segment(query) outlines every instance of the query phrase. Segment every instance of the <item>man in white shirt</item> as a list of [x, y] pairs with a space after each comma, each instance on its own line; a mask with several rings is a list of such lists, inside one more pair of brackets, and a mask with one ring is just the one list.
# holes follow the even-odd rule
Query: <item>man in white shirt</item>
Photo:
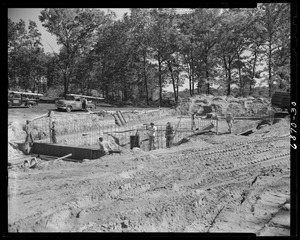
[[157, 128], [155, 125], [154, 127], [154, 123], [150, 123], [150, 127], [147, 128], [148, 132], [149, 140], [149, 151], [151, 150], [155, 150], [156, 148], [155, 144], [155, 140], [157, 129]]
[[99, 141], [100, 150], [104, 152], [106, 156], [107, 155], [110, 154], [112, 151], [112, 149], [110, 145], [107, 141], [103, 140], [102, 136], [101, 138], [100, 136]]
[[227, 123], [229, 128], [228, 132], [231, 133], [232, 131], [234, 118], [230, 112], [228, 114], [227, 112], [226, 121]]

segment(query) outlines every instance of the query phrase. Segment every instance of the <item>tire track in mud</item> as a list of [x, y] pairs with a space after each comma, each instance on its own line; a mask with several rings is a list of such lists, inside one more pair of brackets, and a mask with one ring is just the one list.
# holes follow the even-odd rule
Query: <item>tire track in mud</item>
[[[271, 137], [234, 143], [230, 146], [220, 147], [216, 150], [212, 148], [202, 148], [191, 150], [180, 150], [175, 153], [157, 156], [148, 154], [133, 157], [120, 168], [111, 171], [92, 174], [84, 180], [77, 180], [81, 187], [79, 191], [75, 184], [65, 185], [54, 185], [59, 192], [67, 188], [72, 198], [67, 198], [63, 204], [54, 204], [49, 212], [36, 214], [23, 220], [19, 220], [15, 225], [23, 225], [25, 229], [33, 222], [32, 230], [67, 231], [196, 231], [204, 232], [214, 231], [220, 220], [224, 217], [224, 213], [233, 212], [246, 202], [249, 194], [247, 191], [256, 185], [259, 178], [267, 172], [274, 170], [278, 172], [289, 165], [289, 136]], [[76, 191], [80, 192], [80, 196], [76, 195]]]
[[[261, 157], [255, 160], [244, 161], [240, 164], [234, 164], [231, 162], [222, 165], [221, 169], [215, 169], [213, 168], [205, 171], [197, 169], [193, 171], [187, 171], [188, 167], [182, 169], [182, 165], [188, 165], [190, 160], [196, 156], [179, 155], [172, 159], [171, 164], [164, 168], [168, 169], [170, 168], [175, 171], [174, 167], [179, 167], [186, 173], [190, 174], [190, 177], [188, 181], [178, 181], [178, 177], [169, 177], [173, 174], [168, 174], [162, 175], [159, 181], [155, 181], [155, 174], [150, 175], [143, 171], [142, 179], [136, 178], [134, 183], [126, 183], [118, 187], [122, 190], [113, 190], [111, 197], [122, 199], [122, 197], [136, 196], [138, 198], [142, 198], [142, 196], [148, 193], [152, 193], [158, 190], [165, 192], [172, 191], [169, 198], [167, 193], [163, 194], [165, 204], [160, 207], [166, 209], [163, 206], [169, 206], [166, 211], [175, 212], [179, 205], [196, 207], [203, 206], [203, 202], [204, 197], [200, 198], [187, 190], [187, 189], [196, 190], [224, 187], [228, 185], [240, 184], [244, 182], [252, 182], [254, 178], [258, 176], [257, 170], [263, 166], [270, 166], [271, 168], [278, 165], [277, 161], [282, 165], [288, 164], [288, 151], [278, 154], [272, 157]], [[287, 146], [286, 144], [281, 144], [274, 148], [267, 148], [251, 149], [245, 153], [236, 148], [232, 148], [223, 149], [223, 152], [230, 152], [233, 158], [244, 154], [254, 156], [258, 154], [265, 153], [272, 154], [274, 150], [283, 148]], [[219, 213], [220, 209], [214, 210], [214, 204], [208, 204], [211, 206], [204, 211], [207, 214]], [[158, 207], [155, 208], [159, 210], [146, 214], [148, 216], [158, 216], [162, 214]], [[205, 153], [199, 154], [203, 156], [209, 155], [218, 154], [222, 151], [218, 150]], [[243, 199], [242, 192], [235, 191], [234, 194], [240, 196], [239, 198]], [[192, 211], [191, 216], [197, 217], [196, 211]], [[275, 139], [271, 138], [273, 142], [280, 141], [282, 138]], [[170, 207], [170, 197], [175, 206]], [[220, 178], [220, 184], [216, 183], [217, 178]], [[174, 188], [179, 193], [174, 195]], [[220, 157], [213, 156], [215, 157], [212, 159], [220, 159]], [[218, 204], [217, 200], [210, 203]], [[154, 166], [156, 160], [152, 158]], [[186, 196], [182, 197], [184, 191]], [[159, 206], [159, 203], [154, 204], [153, 205]], [[185, 212], [183, 206], [181, 211]], [[209, 223], [208, 219], [204, 225]], [[161, 222], [164, 217], [160, 217]], [[180, 229], [185, 229], [182, 225]], [[164, 159], [163, 161], [168, 161], [168, 159]], [[170, 220], [167, 214], [166, 218]], [[198, 177], [201, 172], [202, 176]], [[145, 205], [144, 208], [149, 209]], [[170, 216], [174, 216], [173, 212]], [[170, 227], [169, 230], [174, 228]], [[249, 140], [246, 144], [250, 142]]]

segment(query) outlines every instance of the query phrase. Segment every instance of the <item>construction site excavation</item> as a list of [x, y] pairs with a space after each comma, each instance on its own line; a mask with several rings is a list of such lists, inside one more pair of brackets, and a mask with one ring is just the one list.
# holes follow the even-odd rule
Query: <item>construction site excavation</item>
[[[153, 232], [250, 233], [259, 236], [290, 236], [290, 118], [288, 113], [278, 113], [270, 107], [270, 99], [215, 97], [211, 95], [196, 95], [180, 102], [176, 107], [147, 109], [137, 108], [122, 108], [81, 111], [69, 113], [56, 111], [50, 104], [38, 105], [39, 110], [29, 109], [9, 109], [8, 127], [8, 232]], [[26, 135], [23, 128], [26, 119], [33, 119], [30, 123], [34, 143], [30, 145], [27, 154], [24, 142]], [[107, 153], [100, 147], [99, 137], [110, 147]], [[56, 136], [54, 143], [49, 128], [55, 122]], [[226, 121], [229, 112], [233, 116], [232, 129]], [[172, 141], [168, 140], [167, 124], [172, 128]], [[155, 127], [154, 143], [149, 133]]]

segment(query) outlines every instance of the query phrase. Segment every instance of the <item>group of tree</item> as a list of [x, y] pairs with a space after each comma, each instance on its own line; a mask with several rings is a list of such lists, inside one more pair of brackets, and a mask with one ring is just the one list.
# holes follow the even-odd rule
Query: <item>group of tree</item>
[[212, 86], [218, 86], [228, 95], [232, 94], [232, 86], [237, 87], [239, 96], [251, 95], [258, 80], [262, 83], [266, 83], [271, 97], [275, 89], [289, 90], [290, 82], [290, 3], [263, 3], [254, 8], [239, 9], [195, 8], [183, 12], [173, 8], [130, 8], [130, 14], [124, 14], [123, 19], [117, 19], [115, 13], [111, 11], [105, 13], [99, 9], [71, 8], [51, 8], [41, 11], [39, 18], [42, 24], [51, 34], [55, 35], [60, 48], [58, 53], [44, 53], [41, 41], [41, 35], [38, 31], [35, 22], [30, 21], [27, 31], [23, 20], [16, 24], [8, 18], [8, 75], [10, 88], [17, 86], [27, 89], [35, 90], [41, 79], [46, 79], [47, 87], [62, 85], [66, 95], [70, 90], [89, 95], [94, 88], [107, 99], [132, 100], [149, 104], [154, 92], [158, 92], [161, 105], [163, 97], [163, 89], [171, 83], [175, 100], [178, 100], [179, 88], [187, 80], [189, 84], [189, 94], [202, 93], [210, 94]]

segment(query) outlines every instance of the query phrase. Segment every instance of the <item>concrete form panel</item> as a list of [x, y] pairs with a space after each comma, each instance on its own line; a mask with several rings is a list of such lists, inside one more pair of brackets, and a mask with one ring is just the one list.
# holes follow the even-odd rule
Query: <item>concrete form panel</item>
[[103, 154], [100, 150], [96, 149], [92, 149], [83, 147], [73, 146], [69, 146], [56, 144], [40, 143], [34, 143], [31, 149], [30, 153], [37, 154], [61, 157], [71, 153], [72, 155], [70, 158], [78, 160], [87, 159], [95, 159], [101, 157]]

